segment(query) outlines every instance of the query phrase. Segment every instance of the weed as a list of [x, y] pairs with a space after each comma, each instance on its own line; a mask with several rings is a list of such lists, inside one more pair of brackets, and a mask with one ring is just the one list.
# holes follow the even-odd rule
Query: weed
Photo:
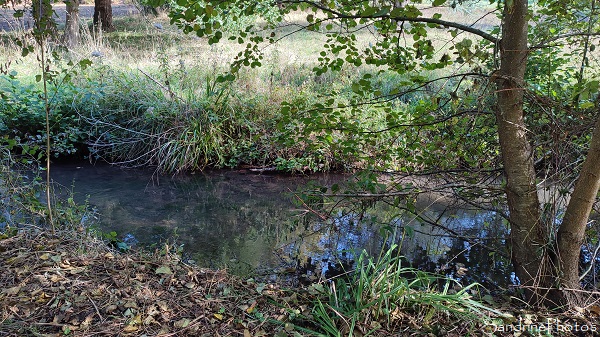
[[442, 324], [453, 318], [468, 321], [483, 321], [488, 313], [499, 313], [483, 305], [473, 298], [479, 284], [474, 284], [464, 287], [454, 280], [402, 266], [401, 257], [395, 255], [397, 246], [393, 245], [376, 259], [363, 251], [356, 262], [357, 268], [345, 275], [329, 281], [329, 286], [324, 288], [324, 298], [316, 301], [312, 313], [315, 320], [327, 335], [332, 336], [371, 334], [383, 327], [386, 331], [393, 331], [402, 323], [408, 320], [414, 328], [436, 331], [438, 320]]

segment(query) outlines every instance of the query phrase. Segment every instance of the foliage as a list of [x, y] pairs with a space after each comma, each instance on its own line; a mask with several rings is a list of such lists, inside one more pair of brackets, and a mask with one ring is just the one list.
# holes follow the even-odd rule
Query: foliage
[[[395, 256], [396, 246], [392, 246], [377, 258], [371, 257], [364, 251], [359, 256], [356, 269], [331, 281], [329, 287], [324, 287], [326, 301], [318, 300], [313, 310], [314, 319], [328, 336], [354, 335], [361, 332], [371, 334], [380, 329], [391, 332], [399, 326], [405, 315], [409, 314], [413, 315], [415, 327], [421, 330], [425, 329], [437, 334], [443, 333], [443, 326], [450, 316], [457, 316], [467, 320], [484, 321], [486, 313], [495, 311], [484, 306], [474, 299], [472, 293], [477, 293], [477, 283], [463, 287], [455, 281], [402, 266], [402, 257]], [[438, 327], [435, 322], [441, 323]]]
[[[180, 3], [181, 9], [170, 14], [171, 18], [187, 32], [207, 37], [210, 44], [228, 38], [246, 47], [236, 57], [229, 72], [220, 79], [232, 79], [244, 66], [259, 67], [265, 63], [262, 44], [266, 42], [272, 44], [287, 36], [278, 36], [286, 25], [285, 14], [302, 13], [305, 24], [297, 30], [319, 31], [327, 37], [319, 54], [319, 63], [314, 69], [316, 76], [357, 66], [364, 74], [352, 80], [350, 94], [334, 87], [327, 89], [318, 102], [301, 102], [288, 100], [282, 107], [285, 122], [278, 125], [287, 144], [304, 142], [331, 149], [331, 153], [344, 158], [343, 162], [352, 162], [359, 158], [380, 169], [397, 169], [404, 166], [421, 168], [442, 165], [436, 169], [455, 167], [477, 169], [498, 168], [499, 152], [494, 134], [495, 122], [489, 107], [496, 103], [489, 91], [494, 84], [488, 81], [496, 66], [494, 45], [497, 41], [498, 29], [493, 27], [488, 30], [471, 28], [456, 21], [444, 6], [458, 7], [463, 2], [432, 1], [439, 11], [427, 11], [416, 1], [399, 5], [392, 2], [289, 2], [279, 7], [280, 15], [257, 24], [250, 23], [229, 35], [217, 22], [224, 20], [243, 23], [247, 17], [264, 15], [261, 1], [249, 6], [237, 1], [207, 2], [194, 6], [184, 1]], [[572, 62], [574, 56], [581, 54], [583, 43], [569, 41], [569, 48], [564, 48], [566, 40], [553, 38], [551, 34], [566, 34], [590, 28], [595, 22], [577, 19], [594, 16], [586, 2], [573, 1], [569, 9], [556, 1], [540, 1], [535, 4], [532, 31], [532, 45], [544, 46], [534, 50], [527, 77], [535, 95], [550, 93], [550, 100], [571, 104], [573, 93], [579, 92], [589, 78], [576, 75], [580, 69]], [[543, 159], [548, 150], [543, 132], [534, 134], [534, 144], [540, 144], [538, 159]], [[399, 75], [391, 89], [383, 87], [378, 81], [391, 73]], [[549, 107], [534, 98], [529, 105], [535, 116]], [[376, 32], [366, 46], [357, 34], [363, 29], [371, 29]], [[495, 8], [481, 5], [464, 4], [468, 10], [480, 9], [492, 16]], [[441, 26], [449, 27], [450, 42], [442, 45], [439, 30]], [[365, 116], [382, 116], [386, 123], [370, 124]], [[592, 90], [584, 89], [585, 106], [589, 106]], [[397, 158], [413, 160], [415, 164], [398, 163]], [[530, 125], [541, 124], [539, 118], [529, 118]], [[405, 145], [397, 147], [393, 140], [404, 141]], [[404, 26], [401, 22], [410, 22], [410, 26]], [[464, 121], [463, 116], [474, 116]], [[439, 133], [439, 129], [452, 131]]]
[[[185, 32], [207, 37], [210, 45], [226, 37], [244, 46], [220, 81], [230, 81], [237, 77], [241, 69], [261, 67], [264, 61], [264, 43], [273, 44], [279, 41], [278, 31], [286, 15], [299, 12], [303, 17], [297, 29], [320, 32], [327, 38], [318, 51], [318, 63], [313, 70], [316, 75], [343, 71], [344, 67], [365, 67], [370, 71], [352, 81], [350, 94], [339, 100], [340, 90], [333, 88], [322, 94], [319, 100], [308, 106], [289, 101], [282, 104], [282, 114], [292, 123], [291, 142], [324, 143], [334, 148], [333, 153], [365, 160], [371, 168], [407, 172], [464, 171], [467, 183], [503, 166], [507, 183], [506, 196], [510, 213], [513, 262], [517, 276], [522, 284], [533, 287], [537, 299], [538, 286], [553, 287], [557, 278], [568, 288], [578, 288], [579, 246], [599, 183], [597, 166], [594, 162], [600, 141], [594, 138], [581, 176], [565, 214], [566, 219], [556, 231], [560, 205], [555, 203], [555, 211], [544, 215], [536, 189], [537, 173], [543, 173], [569, 191], [576, 176], [568, 171], [583, 161], [584, 156], [580, 148], [590, 136], [591, 123], [578, 123], [568, 111], [575, 111], [584, 119], [597, 105], [597, 74], [588, 70], [599, 23], [595, 1], [537, 1], [531, 10], [527, 1], [493, 1], [475, 21], [448, 20], [443, 6], [457, 7], [456, 1], [436, 0], [426, 3], [437, 10], [430, 11], [419, 1], [285, 1], [279, 8], [281, 14], [275, 22], [269, 21], [258, 27], [251, 25], [228, 37], [216, 22], [224, 15], [236, 22], [243, 17], [261, 14], [258, 5], [245, 5], [242, 0], [209, 1], [198, 6], [193, 2], [183, 0], [179, 3], [186, 11], [170, 13], [171, 17]], [[373, 79], [387, 71], [404, 77], [386, 97], [374, 84]], [[442, 88], [427, 98], [395, 111], [405, 94], [436, 85]], [[376, 138], [387, 131], [408, 128], [407, 136], [418, 135], [417, 141], [397, 144], [402, 133], [391, 143], [379, 143]], [[567, 125], [567, 135], [575, 130], [578, 145], [569, 149], [573, 157], [560, 157], [561, 140], [567, 138], [556, 125]], [[383, 115], [387, 125], [368, 124], [355, 117], [362, 112], [372, 116]], [[499, 21], [479, 29], [478, 21], [497, 12]], [[366, 43], [359, 41], [357, 33], [362, 30], [372, 31], [372, 38]], [[399, 158], [414, 158], [410, 165], [392, 160], [397, 152]], [[465, 147], [448, 146], [450, 142], [466, 143]], [[471, 143], [469, 135], [486, 138]], [[289, 129], [290, 123], [280, 123], [279, 130]], [[528, 68], [527, 61], [531, 52], [533, 67]], [[244, 8], [243, 14], [235, 13], [234, 8]], [[548, 253], [555, 245], [560, 252]], [[550, 152], [550, 163], [543, 163]], [[540, 82], [529, 86], [528, 80]], [[536, 149], [530, 151], [530, 140]], [[550, 138], [543, 130], [552, 131]], [[351, 137], [338, 137], [345, 132]]]
[[[241, 142], [248, 141], [248, 133], [243, 112], [238, 112], [232, 109], [229, 103], [229, 88], [212, 84], [207, 78], [204, 96], [188, 101], [181, 98], [170, 89], [166, 92], [150, 80], [138, 77], [129, 78], [123, 74], [116, 76], [103, 84], [104, 92], [98, 99], [98, 105], [87, 111], [82, 111], [87, 121], [94, 129], [95, 138], [91, 145], [92, 154], [116, 162], [132, 166], [145, 165], [156, 165], [160, 171], [172, 172], [201, 169], [208, 165], [216, 167], [226, 166]], [[174, 91], [178, 82], [172, 81], [171, 87]]]
[[[29, 148], [35, 147], [40, 150], [45, 150], [46, 144], [45, 115], [45, 104], [42, 98], [42, 90], [38, 85], [22, 83], [14, 72], [7, 76], [0, 78], [3, 82], [0, 86], [0, 95], [2, 99], [0, 103], [0, 124], [5, 134], [19, 141], [21, 147], [25, 145]], [[88, 136], [79, 119], [70, 106], [73, 97], [78, 96], [78, 89], [71, 83], [65, 83], [54, 89], [52, 100], [52, 113], [50, 117], [50, 136], [52, 145], [51, 152], [54, 157], [72, 155], [81, 150], [81, 145], [86, 141]]]

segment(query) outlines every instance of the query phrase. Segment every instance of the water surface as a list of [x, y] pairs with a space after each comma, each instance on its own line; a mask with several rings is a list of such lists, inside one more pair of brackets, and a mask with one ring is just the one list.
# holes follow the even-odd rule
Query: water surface
[[[296, 176], [224, 170], [173, 176], [156, 176], [150, 170], [124, 169], [107, 165], [57, 165], [51, 170], [53, 179], [67, 190], [73, 191], [77, 202], [87, 202], [98, 211], [99, 227], [104, 232], [116, 231], [120, 239], [130, 244], [162, 246], [166, 241], [173, 247], [182, 247], [185, 257], [204, 267], [226, 268], [242, 276], [261, 276], [269, 280], [282, 279], [313, 280], [331, 275], [340, 270], [340, 260], [346, 262], [345, 268], [350, 268], [351, 262], [362, 249], [376, 255], [385, 244], [398, 243], [402, 253], [412, 265], [424, 270], [435, 271], [466, 280], [489, 280], [489, 284], [506, 284], [510, 279], [502, 259], [477, 245], [472, 246], [460, 240], [446, 236], [441, 229], [419, 221], [392, 208], [375, 206], [362, 215], [352, 211], [337, 210], [326, 220], [322, 220], [295, 202], [295, 194], [311, 182], [326, 186], [345, 181], [348, 176], [331, 174], [327, 175]], [[475, 238], [492, 238], [486, 242], [500, 243], [507, 227], [495, 213], [463, 209], [447, 209], [444, 205], [429, 203], [420, 212], [439, 221], [462, 235]]]

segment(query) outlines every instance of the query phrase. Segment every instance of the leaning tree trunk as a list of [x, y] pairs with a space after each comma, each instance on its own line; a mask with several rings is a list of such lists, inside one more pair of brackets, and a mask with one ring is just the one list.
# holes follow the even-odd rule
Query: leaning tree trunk
[[70, 49], [78, 45], [80, 41], [79, 28], [79, 0], [66, 0], [66, 12], [65, 31], [63, 39], [63, 42], [66, 47]]
[[561, 286], [565, 289], [564, 294], [572, 304], [579, 304], [579, 291], [580, 286], [579, 275], [579, 257], [582, 244], [583, 244], [586, 226], [592, 207], [596, 199], [600, 186], [600, 116], [595, 123], [595, 129], [593, 133], [589, 150], [574, 188], [561, 225], [559, 229], [557, 237], [558, 243], [558, 261]]
[[109, 32], [114, 30], [112, 19], [112, 9], [111, 0], [95, 0], [94, 5], [95, 5], [94, 9], [93, 22], [94, 26], [99, 27], [105, 32]]
[[548, 269], [547, 248], [549, 233], [540, 216], [540, 205], [537, 192], [533, 153], [527, 134], [527, 130], [524, 119], [524, 108], [523, 101], [525, 86], [524, 78], [528, 55], [528, 42], [527, 38], [528, 24], [527, 0], [507, 1], [504, 10], [504, 20], [502, 24], [502, 39], [500, 43], [500, 69], [496, 77], [498, 89], [498, 109], [496, 115], [499, 139], [506, 180], [506, 191], [510, 220], [510, 235], [511, 257], [515, 272], [525, 290], [528, 300], [533, 303], [541, 302], [544, 294], [540, 294], [539, 288], [549, 286], [551, 278]]

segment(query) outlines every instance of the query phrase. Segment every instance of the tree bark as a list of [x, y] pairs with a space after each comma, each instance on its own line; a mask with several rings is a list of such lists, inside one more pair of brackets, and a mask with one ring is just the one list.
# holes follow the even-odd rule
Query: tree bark
[[105, 32], [109, 32], [114, 31], [114, 28], [112, 20], [112, 9], [111, 0], [95, 0], [94, 5], [95, 5], [94, 9], [93, 22], [94, 26], [99, 27]]
[[580, 288], [579, 273], [579, 258], [580, 252], [584, 239], [585, 231], [590, 213], [600, 187], [600, 118], [598, 118], [595, 124], [595, 129], [593, 133], [589, 150], [574, 188], [564, 217], [557, 236], [558, 250], [558, 257], [560, 276], [560, 282], [567, 299], [575, 304], [579, 304], [579, 298], [577, 290]]
[[496, 77], [498, 92], [498, 109], [496, 113], [499, 140], [506, 179], [506, 192], [509, 210], [511, 257], [517, 277], [526, 291], [526, 296], [530, 302], [540, 302], [543, 297], [534, 289], [549, 286], [549, 275], [546, 266], [549, 234], [545, 224], [541, 221], [539, 200], [537, 192], [533, 153], [527, 134], [528, 130], [525, 123], [523, 100], [525, 87], [524, 78], [528, 55], [528, 8], [527, 0], [514, 0], [505, 4], [502, 26], [502, 39], [500, 43], [500, 68]]
[[65, 0], [66, 8], [66, 12], [65, 31], [63, 39], [63, 43], [66, 47], [70, 49], [78, 45], [80, 41], [79, 26], [80, 22], [79, 11], [79, 0]]

